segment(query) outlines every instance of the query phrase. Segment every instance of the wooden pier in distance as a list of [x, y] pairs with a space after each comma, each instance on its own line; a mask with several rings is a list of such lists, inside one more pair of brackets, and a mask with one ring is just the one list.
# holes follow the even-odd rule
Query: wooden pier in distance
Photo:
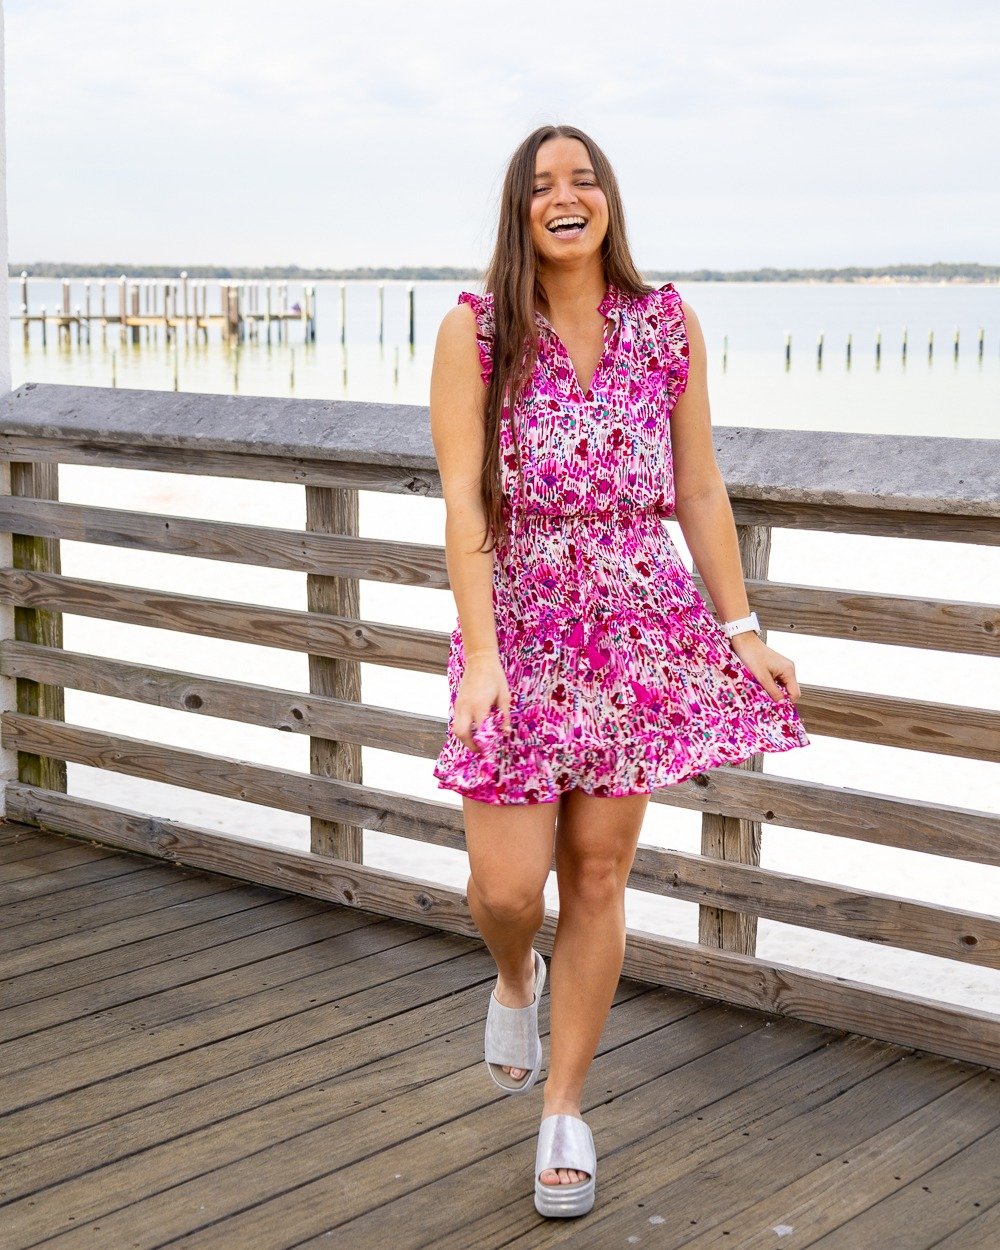
[[[90, 342], [92, 324], [96, 323], [103, 334], [109, 326], [119, 326], [122, 341], [142, 342], [142, 330], [162, 328], [168, 342], [180, 332], [186, 341], [201, 334], [206, 341], [211, 327], [218, 327], [224, 341], [270, 340], [273, 326], [278, 341], [287, 340], [290, 323], [301, 322], [306, 343], [316, 339], [316, 286], [304, 283], [301, 301], [289, 302], [289, 284], [251, 281], [219, 282], [219, 312], [208, 312], [208, 282], [190, 282], [186, 270], [176, 279], [129, 279], [123, 273], [115, 283], [96, 278], [96, 310], [92, 296], [92, 280], [84, 280], [84, 303], [73, 305], [71, 280], [62, 280], [61, 308], [50, 312], [43, 304], [37, 313], [32, 313], [29, 298], [29, 274], [20, 272], [20, 311], [10, 319], [21, 323], [23, 340], [27, 346], [32, 325], [40, 326], [42, 346], [46, 344], [49, 327], [54, 327], [61, 342], [64, 334], [70, 341], [75, 327], [77, 343]], [[110, 309], [109, 286], [117, 288], [116, 312]]]

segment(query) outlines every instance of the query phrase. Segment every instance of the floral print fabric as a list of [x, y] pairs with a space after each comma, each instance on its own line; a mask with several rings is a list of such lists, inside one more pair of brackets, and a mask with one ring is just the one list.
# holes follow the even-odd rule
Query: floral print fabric
[[[510, 536], [495, 547], [493, 569], [493, 603], [501, 660], [511, 692], [510, 732], [496, 706], [472, 734], [481, 751], [471, 751], [453, 732], [455, 702], [465, 663], [460, 621], [451, 634], [447, 671], [450, 695], [447, 738], [432, 771], [440, 786], [493, 805], [554, 801], [572, 787], [603, 798], [645, 792], [683, 781], [711, 768], [810, 743], [792, 701], [776, 702], [741, 661], [697, 588], [661, 520], [674, 512], [674, 489], [669, 420], [688, 380], [688, 343], [681, 298], [671, 282], [643, 296], [634, 298], [609, 283], [599, 309], [605, 318], [604, 352], [587, 391], [582, 389], [566, 349], [547, 319], [537, 312], [538, 357], [530, 384], [500, 429], [501, 481]], [[462, 291], [458, 300], [474, 308], [483, 381], [488, 383], [492, 366], [493, 296]], [[518, 475], [510, 421], [516, 421], [522, 464]]]

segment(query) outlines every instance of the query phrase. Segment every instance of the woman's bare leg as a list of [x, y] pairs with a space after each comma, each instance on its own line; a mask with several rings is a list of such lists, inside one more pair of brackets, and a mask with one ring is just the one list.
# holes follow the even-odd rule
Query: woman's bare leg
[[[533, 940], [545, 917], [544, 887], [551, 868], [558, 803], [495, 805], [463, 798], [466, 838], [471, 871], [466, 888], [471, 915], [497, 965], [499, 974], [495, 994], [501, 1005], [517, 1008], [531, 1004], [534, 992]], [[515, 1080], [525, 1075], [526, 1069], [501, 1065]]]
[[[544, 1088], [543, 1117], [560, 1112], [579, 1116], [583, 1087], [620, 979], [625, 943], [624, 892], [650, 796], [646, 794], [600, 799], [575, 789], [562, 796], [555, 853], [559, 890], [559, 917], [549, 967], [550, 1015], [550, 1060]], [[543, 1184], [584, 1180], [587, 1174], [573, 1169], [549, 1169], [540, 1174]]]

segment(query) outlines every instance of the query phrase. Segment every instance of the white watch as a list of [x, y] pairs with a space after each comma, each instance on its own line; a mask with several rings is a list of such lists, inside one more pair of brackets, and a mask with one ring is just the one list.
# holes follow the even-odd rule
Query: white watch
[[737, 634], [752, 630], [760, 635], [761, 629], [756, 613], [752, 610], [749, 616], [736, 620], [722, 623], [722, 627], [727, 636], [731, 638]]

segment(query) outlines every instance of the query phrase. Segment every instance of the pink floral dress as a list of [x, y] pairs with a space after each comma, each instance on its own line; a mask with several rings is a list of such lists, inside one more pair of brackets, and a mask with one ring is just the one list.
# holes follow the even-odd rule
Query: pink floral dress
[[[779, 752], [810, 744], [794, 703], [774, 700], [740, 659], [700, 593], [662, 522], [673, 513], [674, 489], [669, 417], [688, 380], [688, 340], [680, 296], [671, 282], [634, 299], [610, 284], [598, 309], [605, 318], [604, 353], [587, 392], [582, 390], [567, 351], [548, 320], [536, 312], [540, 350], [530, 386], [500, 430], [503, 507], [512, 532], [493, 552], [493, 602], [500, 656], [512, 695], [509, 732], [496, 705], [472, 734], [481, 751], [468, 749], [453, 732], [455, 702], [465, 663], [460, 620], [452, 632], [447, 669], [450, 697], [447, 738], [432, 770], [439, 786], [490, 804], [548, 803], [574, 787], [602, 798], [649, 792], [761, 752]], [[483, 381], [488, 382], [492, 365], [493, 297], [463, 291], [458, 298], [474, 308]], [[509, 420], [516, 420], [523, 464], [519, 478]]]

